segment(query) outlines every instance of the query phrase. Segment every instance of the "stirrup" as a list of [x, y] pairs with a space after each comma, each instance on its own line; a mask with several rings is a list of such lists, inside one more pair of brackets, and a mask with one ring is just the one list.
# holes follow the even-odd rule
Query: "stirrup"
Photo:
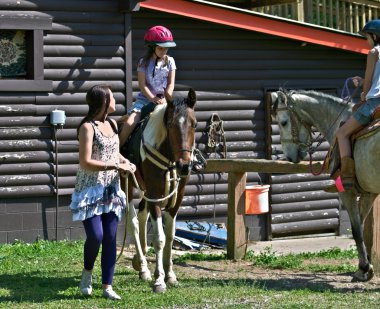
[[336, 180], [331, 180], [331, 183], [324, 188], [324, 191], [330, 193], [335, 193], [344, 192], [346, 188], [347, 190], [348, 188], [349, 187], [345, 188], [343, 185], [342, 181], [341, 176], [339, 176], [334, 179]]
[[335, 181], [332, 180], [332, 183], [323, 188], [323, 191], [329, 193], [337, 193], [339, 192], [336, 186]]

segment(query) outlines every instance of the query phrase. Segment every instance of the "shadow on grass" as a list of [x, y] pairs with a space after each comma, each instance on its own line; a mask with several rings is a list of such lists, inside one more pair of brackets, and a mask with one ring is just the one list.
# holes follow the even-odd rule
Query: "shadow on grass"
[[[253, 288], [271, 291], [285, 291], [308, 290], [312, 292], [324, 292], [328, 291], [334, 293], [345, 294], [343, 293], [365, 292], [376, 293], [380, 292], [380, 286], [369, 283], [352, 283], [347, 281], [347, 277], [351, 277], [351, 273], [341, 274], [335, 274], [331, 276], [324, 274], [303, 274], [294, 274], [290, 276], [285, 276], [277, 278], [268, 278], [264, 279], [256, 278], [231, 278], [221, 279], [213, 278], [191, 279], [180, 278], [180, 283], [186, 284], [186, 282], [190, 285], [197, 284], [205, 288], [219, 286], [233, 286], [237, 287], [246, 286], [250, 286]], [[342, 280], [338, 280], [340, 276]]]
[[0, 289], [9, 291], [9, 296], [0, 296], [0, 302], [23, 302], [40, 303], [52, 300], [59, 300], [77, 298], [83, 298], [79, 293], [75, 295], [65, 295], [64, 292], [68, 289], [73, 288], [77, 288], [79, 281], [79, 277], [66, 277], [61, 273], [57, 272], [55, 276], [50, 274], [48, 276], [46, 273], [35, 271], [35, 272], [8, 274], [0, 274]]

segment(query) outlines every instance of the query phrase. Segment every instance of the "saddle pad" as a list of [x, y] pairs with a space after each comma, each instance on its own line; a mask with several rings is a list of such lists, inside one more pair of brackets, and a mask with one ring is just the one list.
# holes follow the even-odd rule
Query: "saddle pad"
[[376, 133], [380, 128], [380, 118], [373, 120], [370, 124], [352, 135], [351, 140], [353, 142], [361, 138], [365, 138], [370, 136]]

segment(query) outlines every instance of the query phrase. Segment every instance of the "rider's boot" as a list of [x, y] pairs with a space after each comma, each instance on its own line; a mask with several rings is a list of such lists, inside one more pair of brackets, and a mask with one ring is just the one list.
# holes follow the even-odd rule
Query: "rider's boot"
[[330, 149], [328, 155], [328, 167], [330, 171], [330, 177], [332, 178], [327, 186], [323, 188], [323, 191], [330, 193], [334, 193], [339, 192], [337, 185], [337, 182], [339, 187], [340, 176], [340, 172], [341, 166], [338, 143], [336, 142]]
[[354, 159], [350, 157], [346, 156], [346, 157], [341, 158], [341, 178], [344, 189], [347, 190], [354, 188], [355, 182], [355, 166]]
[[[342, 158], [341, 159], [340, 177], [341, 185], [343, 187], [341, 191], [345, 190], [349, 190], [353, 188], [354, 188], [355, 182], [355, 166], [354, 161], [355, 160], [350, 157], [347, 156]], [[330, 193], [334, 193], [339, 192], [338, 188], [337, 187], [338, 176], [337, 177], [333, 177], [336, 181], [332, 180], [331, 183], [324, 188], [324, 191]]]

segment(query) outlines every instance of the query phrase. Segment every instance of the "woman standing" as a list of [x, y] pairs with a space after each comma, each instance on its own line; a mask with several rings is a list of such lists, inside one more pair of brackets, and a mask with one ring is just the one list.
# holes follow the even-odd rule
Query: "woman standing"
[[115, 101], [111, 89], [104, 85], [96, 85], [87, 92], [86, 99], [89, 109], [88, 113], [81, 122], [78, 128], [79, 152], [79, 169], [77, 173], [75, 189], [72, 195], [72, 201], [70, 205], [74, 221], [78, 220], [82, 221], [86, 234], [86, 240], [84, 246], [84, 267], [80, 284], [80, 290], [85, 295], [92, 295], [92, 270], [101, 245], [102, 249], [101, 261], [103, 296], [109, 299], [117, 300], [122, 298], [111, 288], [116, 260], [116, 237], [118, 224], [126, 208], [126, 200], [125, 193], [121, 190], [119, 171], [126, 172], [135, 172], [135, 166], [119, 154], [119, 141], [116, 122], [108, 118], [109, 114], [115, 111]]

